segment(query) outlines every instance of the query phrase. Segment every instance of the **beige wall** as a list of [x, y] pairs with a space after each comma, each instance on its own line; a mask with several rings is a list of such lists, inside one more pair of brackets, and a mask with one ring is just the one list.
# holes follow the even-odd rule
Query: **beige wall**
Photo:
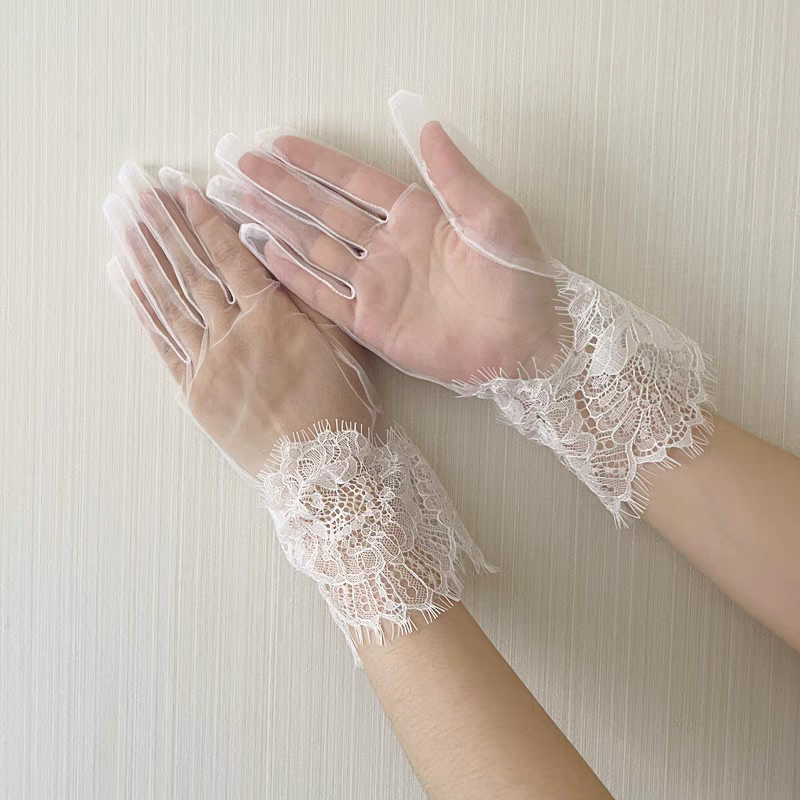
[[[357, 673], [312, 584], [294, 573], [276, 549], [268, 520], [215, 451], [175, 406], [169, 379], [105, 285], [103, 268], [111, 247], [99, 210], [115, 169], [126, 158], [187, 168], [206, 180], [216, 139], [231, 129], [245, 136], [266, 124], [289, 123], [409, 178], [413, 170], [388, 122], [385, 99], [400, 86], [420, 90], [441, 104], [498, 165], [500, 182], [529, 209], [548, 248], [562, 260], [696, 336], [718, 358], [720, 409], [730, 419], [800, 455], [800, 4], [794, 0], [458, 2], [261, 1], [6, 0], [2, 12], [0, 135], [2, 289], [0, 293], [0, 798], [232, 798], [392, 800], [422, 796], [362, 673]], [[493, 421], [492, 409], [385, 370], [387, 405], [426, 451], [485, 551], [505, 571], [472, 582], [466, 602], [505, 656], [618, 798], [797, 798], [800, 794], [800, 657], [739, 611], [644, 525], [619, 533], [599, 505], [551, 457]]]

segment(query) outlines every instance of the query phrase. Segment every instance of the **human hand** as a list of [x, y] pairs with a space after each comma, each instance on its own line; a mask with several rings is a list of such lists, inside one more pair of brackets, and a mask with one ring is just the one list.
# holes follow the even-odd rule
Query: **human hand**
[[400, 92], [389, 101], [396, 127], [432, 193], [405, 184], [336, 152], [291, 135], [262, 136], [259, 149], [250, 153], [230, 134], [219, 143], [216, 156], [230, 177], [218, 176], [209, 184], [209, 196], [235, 218], [259, 224], [251, 230], [271, 233], [265, 252], [279, 280], [383, 357], [407, 372], [449, 385], [459, 393], [494, 400], [504, 419], [526, 437], [550, 447], [623, 524], [625, 515], [639, 516], [647, 501], [646, 484], [637, 479], [642, 464], [674, 464], [674, 450], [698, 453], [712, 432], [711, 374], [699, 345], [679, 331], [554, 260], [544, 258], [522, 208], [488, 182], [425, 109], [419, 96]]
[[279, 438], [302, 431], [322, 420], [342, 420], [371, 429], [377, 415], [364, 368], [368, 355], [326, 319], [291, 296], [239, 240], [236, 232], [216, 207], [209, 203], [187, 175], [165, 167], [159, 173], [163, 188], [154, 186], [137, 165], [126, 164], [119, 173], [120, 192], [108, 196], [104, 209], [121, 251], [108, 267], [114, 286], [133, 306], [180, 389], [182, 399], [191, 416], [227, 456], [251, 476], [258, 474]]
[[[181, 390], [181, 399], [194, 420], [248, 477], [258, 476], [263, 505], [270, 510], [284, 555], [296, 569], [314, 580], [358, 661], [355, 644], [413, 630], [416, 613], [429, 620], [462, 597], [464, 560], [489, 568], [467, 533], [433, 470], [410, 440], [380, 417], [378, 404], [364, 369], [367, 353], [336, 326], [287, 292], [242, 242], [220, 211], [206, 200], [187, 175], [165, 168], [159, 173], [163, 188], [156, 188], [136, 165], [126, 165], [119, 173], [120, 193], [108, 197], [104, 209], [121, 250], [108, 269], [115, 287], [131, 303]], [[258, 230], [246, 237], [263, 260], [265, 240]]]
[[438, 122], [423, 126], [419, 139], [423, 171], [435, 195], [304, 138], [288, 135], [262, 137], [259, 150], [249, 151], [230, 133], [218, 144], [217, 157], [234, 179], [218, 175], [209, 182], [208, 196], [240, 222], [250, 220], [270, 232], [264, 254], [278, 281], [391, 363], [410, 374], [446, 384], [468, 380], [484, 370], [516, 375], [520, 366], [532, 372], [550, 367], [559, 352], [563, 319], [557, 308], [556, 268], [544, 257], [522, 208], [485, 179], [464, 156]]

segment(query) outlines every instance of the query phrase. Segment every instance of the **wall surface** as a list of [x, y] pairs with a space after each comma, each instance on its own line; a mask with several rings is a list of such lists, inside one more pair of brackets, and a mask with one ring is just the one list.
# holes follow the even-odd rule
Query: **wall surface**
[[[413, 169], [389, 123], [385, 99], [400, 86], [433, 98], [497, 165], [498, 181], [528, 208], [547, 248], [567, 263], [694, 335], [717, 357], [721, 413], [770, 441], [800, 455], [800, 6], [796, 0], [585, 0], [404, 2], [8, 0], [3, 4], [0, 109], [0, 333], [0, 798], [11, 800], [122, 798], [404, 800], [423, 796], [362, 673], [356, 671], [312, 584], [293, 572], [276, 547], [269, 522], [240, 481], [176, 406], [170, 380], [104, 283], [110, 243], [99, 208], [123, 159], [188, 168], [202, 183], [214, 171], [212, 151], [220, 135], [287, 123], [411, 180]], [[471, 581], [466, 605], [617, 798], [800, 798], [800, 657], [739, 610], [643, 523], [619, 533], [598, 503], [549, 456], [495, 421], [492, 409], [385, 369], [380, 379], [389, 407], [430, 457], [479, 543], [504, 572]]]

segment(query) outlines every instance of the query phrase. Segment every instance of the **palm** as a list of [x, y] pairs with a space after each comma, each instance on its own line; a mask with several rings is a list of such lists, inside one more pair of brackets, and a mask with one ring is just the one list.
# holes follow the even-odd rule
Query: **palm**
[[406, 196], [393, 210], [389, 224], [375, 229], [374, 240], [367, 244], [368, 251], [377, 253], [368, 257], [358, 284], [358, 300], [352, 326], [354, 335], [409, 372], [446, 382], [458, 379], [467, 380], [484, 368], [502, 369], [511, 373], [542, 349], [541, 344], [556, 323], [551, 302], [554, 286], [551, 280], [519, 270], [505, 268], [464, 243], [446, 219], [436, 199], [426, 191], [417, 190]]

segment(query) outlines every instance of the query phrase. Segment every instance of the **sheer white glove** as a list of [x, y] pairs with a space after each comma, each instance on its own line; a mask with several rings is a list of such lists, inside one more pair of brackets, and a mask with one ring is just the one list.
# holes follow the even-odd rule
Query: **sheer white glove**
[[394, 122], [431, 192], [403, 182], [326, 147], [284, 132], [259, 134], [257, 147], [250, 152], [230, 133], [218, 145], [217, 156], [227, 175], [213, 178], [208, 196], [236, 220], [249, 222], [243, 233], [254, 249], [262, 246], [274, 274], [285, 286], [391, 363], [410, 374], [450, 386], [457, 392], [495, 399], [505, 419], [527, 437], [547, 445], [596, 493], [618, 521], [642, 511], [647, 496], [640, 467], [650, 463], [673, 466], [673, 448], [695, 454], [711, 433], [710, 369], [699, 347], [687, 336], [543, 255], [522, 208], [485, 179], [439, 123], [432, 121], [419, 96], [400, 92], [390, 102]]
[[179, 386], [181, 404], [244, 476], [261, 487], [261, 499], [272, 515], [282, 549], [293, 566], [315, 580], [334, 617], [351, 644], [368, 639], [382, 642], [386, 634], [411, 631], [413, 612], [431, 617], [462, 597], [464, 556], [478, 568], [487, 566], [463, 526], [436, 475], [412, 442], [383, 418], [364, 368], [367, 354], [332, 323], [288, 293], [241, 243], [235, 230], [184, 174], [165, 167], [160, 172], [161, 188], [152, 183], [138, 166], [127, 164], [119, 172], [119, 191], [110, 195], [103, 207], [119, 249], [108, 269], [113, 286], [131, 304]]

